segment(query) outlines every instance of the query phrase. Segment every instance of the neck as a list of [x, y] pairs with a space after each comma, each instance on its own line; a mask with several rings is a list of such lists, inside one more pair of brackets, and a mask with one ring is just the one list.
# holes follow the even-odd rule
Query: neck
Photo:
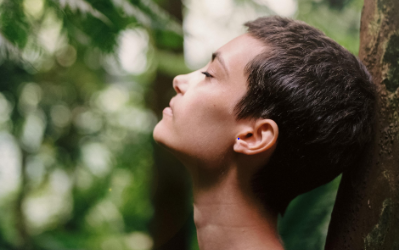
[[[232, 170], [227, 173], [213, 185], [206, 185], [206, 188], [201, 187], [200, 183], [194, 181], [194, 219], [197, 230], [198, 243], [201, 250], [283, 250], [282, 245], [277, 230], [277, 214], [267, 210], [253, 197], [252, 192], [249, 187], [249, 181], [239, 181], [241, 176], [236, 171]], [[242, 184], [247, 183], [247, 185]]]

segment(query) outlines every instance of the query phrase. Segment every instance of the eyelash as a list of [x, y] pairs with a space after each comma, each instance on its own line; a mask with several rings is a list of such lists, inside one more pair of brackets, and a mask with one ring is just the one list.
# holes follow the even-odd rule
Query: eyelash
[[205, 71], [200, 73], [204, 74], [207, 78], [209, 77], [213, 77], [211, 74]]

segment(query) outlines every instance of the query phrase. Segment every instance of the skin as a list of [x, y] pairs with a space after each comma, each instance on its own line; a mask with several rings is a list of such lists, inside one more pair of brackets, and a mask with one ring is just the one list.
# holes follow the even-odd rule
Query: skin
[[278, 125], [271, 119], [248, 119], [236, 121], [233, 110], [235, 105], [245, 94], [247, 90], [247, 77], [244, 71], [246, 65], [257, 55], [268, 49], [265, 45], [248, 34], [244, 34], [232, 40], [217, 50], [211, 62], [203, 68], [189, 74], [176, 76], [173, 82], [173, 86], [177, 93], [170, 103], [170, 108], [165, 108], [162, 119], [155, 127], [153, 133], [154, 140], [166, 148], [184, 164], [192, 176], [194, 201], [194, 218], [200, 250], [279, 250], [284, 249], [277, 231], [277, 214], [261, 205], [254, 196], [250, 187], [250, 180], [253, 174], [262, 166], [267, 163], [275, 148], [278, 135]]

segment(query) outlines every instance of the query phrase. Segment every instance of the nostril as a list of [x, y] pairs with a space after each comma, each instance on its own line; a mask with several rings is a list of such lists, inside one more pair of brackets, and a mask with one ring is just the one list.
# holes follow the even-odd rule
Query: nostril
[[173, 87], [177, 93], [182, 93], [182, 89], [178, 86], [181, 84], [182, 80], [182, 79], [179, 78], [182, 76], [178, 75], [180, 76], [176, 76], [173, 80]]
[[181, 91], [179, 87], [178, 86], [178, 82], [177, 77], [179, 76], [176, 76], [173, 80], [173, 87], [177, 93], [180, 93]]
[[178, 94], [184, 94], [186, 92], [189, 79], [189, 75], [187, 74], [183, 75], [180, 75], [176, 76], [173, 80], [173, 87]]
[[181, 90], [180, 89], [176, 84], [175, 89], [177, 93], [181, 93]]

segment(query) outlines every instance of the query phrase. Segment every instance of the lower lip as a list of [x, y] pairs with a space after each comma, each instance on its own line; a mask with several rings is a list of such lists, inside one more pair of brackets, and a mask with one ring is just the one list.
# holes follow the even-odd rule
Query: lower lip
[[172, 109], [170, 107], [166, 107], [163, 111], [164, 114], [172, 116], [173, 114]]

